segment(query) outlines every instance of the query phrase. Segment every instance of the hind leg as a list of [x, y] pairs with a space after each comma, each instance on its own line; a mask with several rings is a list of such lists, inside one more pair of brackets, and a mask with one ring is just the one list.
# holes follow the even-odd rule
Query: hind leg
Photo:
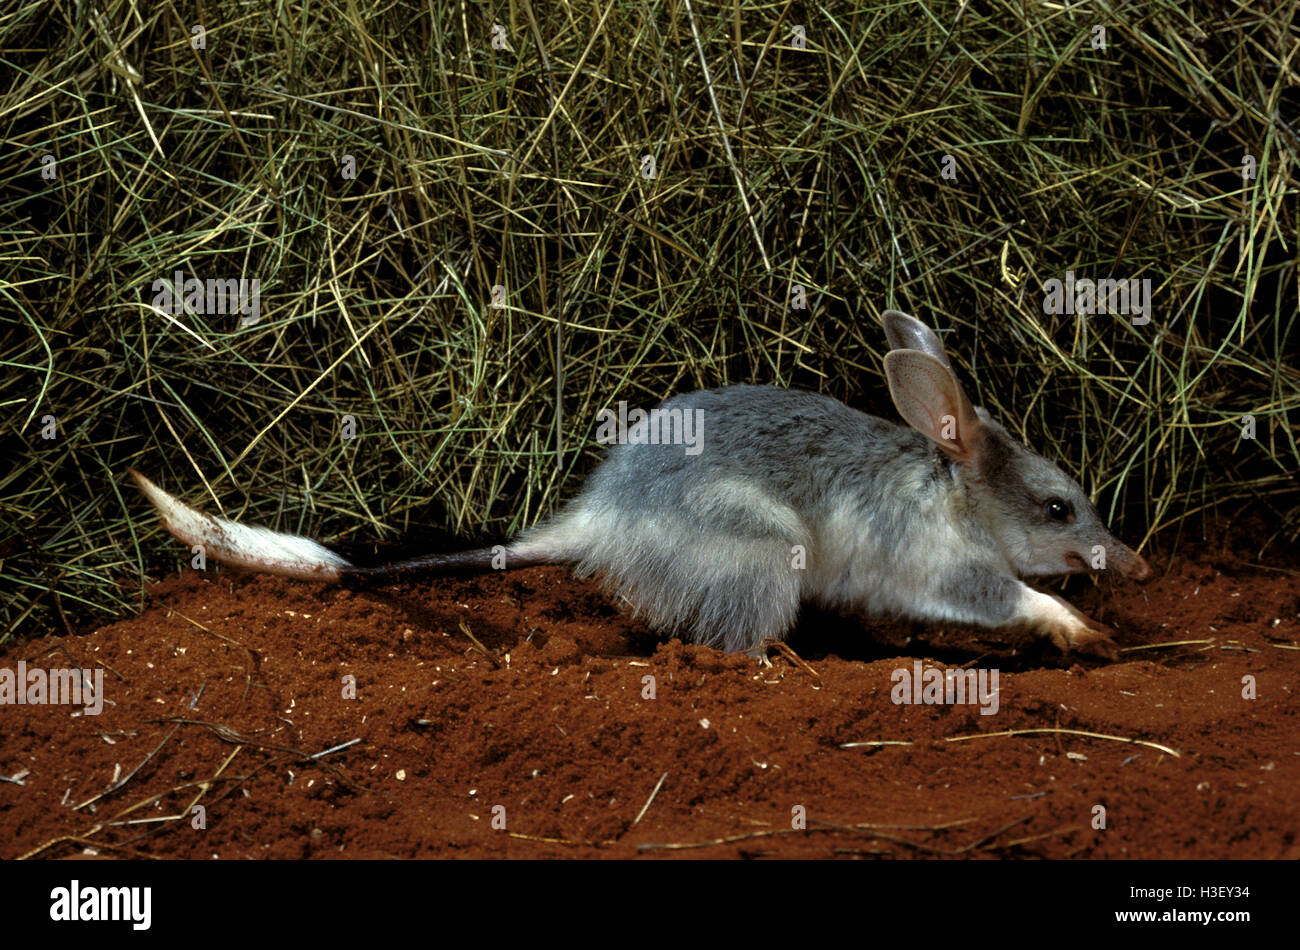
[[796, 558], [796, 541], [780, 525], [745, 526], [744, 530], [695, 511], [637, 519], [618, 515], [592, 521], [609, 529], [591, 531], [577, 571], [581, 575], [597, 575], [614, 595], [622, 598], [659, 631], [731, 651], [749, 650], [769, 638], [782, 639], [794, 624], [802, 596], [804, 576], [802, 560]]
[[808, 550], [808, 531], [794, 511], [747, 479], [733, 476], [722, 478], [698, 477], [685, 486], [678, 480], [648, 490], [632, 477], [627, 485], [598, 482], [550, 522], [522, 535], [511, 549], [517, 556], [576, 562], [579, 576], [597, 575], [608, 591], [624, 600], [658, 631], [732, 651], [751, 649], [767, 638], [783, 638], [796, 620], [804, 583], [803, 561], [796, 557], [796, 545]]
[[759, 646], [767, 638], [782, 639], [794, 624], [801, 598], [801, 575], [790, 566], [789, 545], [780, 540], [713, 538], [709, 546], [663, 544], [668, 526], [657, 524], [655, 543], [646, 544], [645, 532], [634, 531], [622, 538], [623, 544], [604, 561], [597, 557], [579, 566], [579, 573], [598, 575], [609, 590], [628, 604], [657, 630], [730, 651], [743, 651]]
[[791, 545], [780, 539], [762, 540], [734, 538], [718, 544], [718, 554], [696, 555], [684, 566], [694, 578], [700, 594], [691, 622], [693, 641], [719, 646], [729, 652], [756, 649], [767, 639], [783, 640], [795, 622], [801, 601], [802, 575], [792, 564]]

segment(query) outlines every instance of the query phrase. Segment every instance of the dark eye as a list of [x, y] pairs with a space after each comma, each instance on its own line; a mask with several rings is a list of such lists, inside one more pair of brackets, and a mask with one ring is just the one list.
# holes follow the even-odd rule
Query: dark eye
[[1072, 512], [1068, 503], [1058, 498], [1052, 498], [1047, 501], [1044, 506], [1044, 513], [1049, 520], [1064, 523], [1070, 519]]

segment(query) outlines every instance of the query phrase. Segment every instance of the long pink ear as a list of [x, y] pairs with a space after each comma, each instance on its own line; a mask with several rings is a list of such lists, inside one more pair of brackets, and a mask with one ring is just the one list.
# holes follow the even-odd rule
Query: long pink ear
[[932, 355], [911, 349], [896, 349], [886, 354], [884, 364], [891, 395], [900, 414], [907, 423], [937, 444], [945, 453], [959, 463], [969, 462], [979, 454], [984, 436], [984, 426], [951, 370]]

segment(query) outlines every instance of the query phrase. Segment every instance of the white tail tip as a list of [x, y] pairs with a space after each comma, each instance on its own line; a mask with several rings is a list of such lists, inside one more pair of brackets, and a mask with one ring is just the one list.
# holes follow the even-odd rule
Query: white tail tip
[[263, 528], [243, 525], [219, 517], [208, 515], [186, 505], [131, 468], [130, 474], [144, 494], [159, 512], [163, 526], [175, 537], [190, 547], [201, 544], [205, 555], [221, 563], [296, 578], [330, 581], [338, 580], [342, 570], [351, 566], [345, 559], [312, 540]]

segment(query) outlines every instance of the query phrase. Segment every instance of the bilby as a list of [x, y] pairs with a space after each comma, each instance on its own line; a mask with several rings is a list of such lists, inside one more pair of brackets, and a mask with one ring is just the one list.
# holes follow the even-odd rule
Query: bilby
[[735, 652], [787, 635], [803, 602], [871, 616], [1030, 629], [1062, 649], [1116, 656], [1110, 633], [1059, 597], [1034, 590], [1024, 579], [1106, 568], [1138, 581], [1152, 572], [1140, 555], [1112, 536], [1082, 488], [1055, 465], [1011, 437], [984, 409], [974, 407], [959, 384], [937, 335], [913, 317], [890, 309], [882, 316], [890, 349], [884, 361], [889, 390], [906, 427], [859, 412], [828, 396], [764, 386], [740, 385], [673, 396], [660, 407], [662, 417], [681, 413], [699, 421], [699, 452], [662, 442], [616, 444], [561, 513], [503, 546], [428, 557], [377, 567], [357, 567], [314, 541], [199, 513], [133, 471], [133, 476], [174, 536], [222, 563], [304, 579], [385, 581], [408, 575], [502, 567], [570, 563], [580, 576], [594, 576], [659, 631]]

